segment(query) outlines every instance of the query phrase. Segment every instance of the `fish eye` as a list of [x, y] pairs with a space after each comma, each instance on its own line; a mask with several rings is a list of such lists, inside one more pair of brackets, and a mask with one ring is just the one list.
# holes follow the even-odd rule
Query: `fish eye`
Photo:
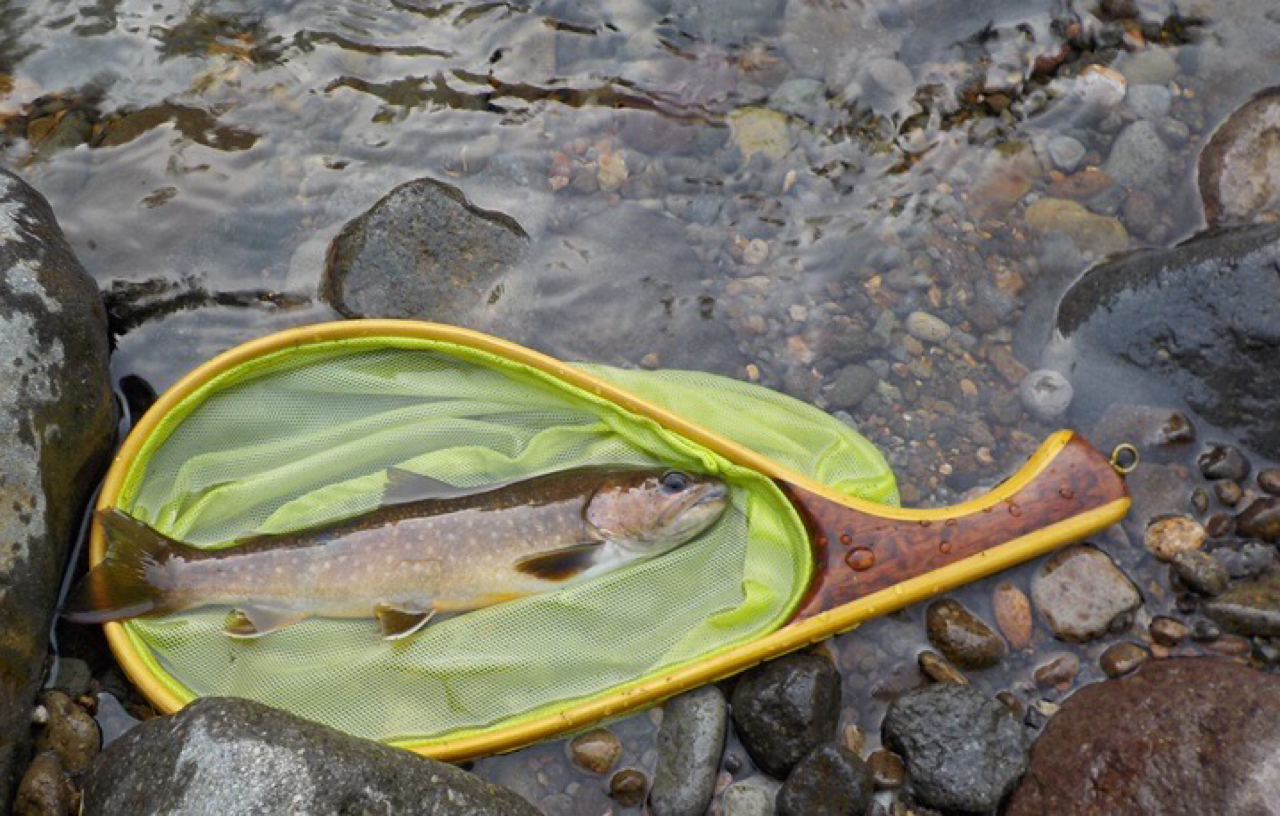
[[690, 478], [684, 473], [677, 471], [668, 471], [660, 478], [659, 482], [664, 492], [669, 493], [676, 493], [684, 490], [690, 485]]

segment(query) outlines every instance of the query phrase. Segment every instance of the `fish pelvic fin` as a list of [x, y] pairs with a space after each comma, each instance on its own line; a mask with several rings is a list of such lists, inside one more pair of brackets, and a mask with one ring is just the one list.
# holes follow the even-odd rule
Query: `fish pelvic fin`
[[438, 611], [434, 608], [427, 609], [413, 608], [401, 608], [386, 604], [377, 604], [374, 609], [374, 615], [377, 619], [384, 639], [389, 641], [407, 638], [425, 627]]
[[239, 639], [250, 639], [257, 638], [299, 622], [310, 616], [306, 612], [285, 612], [254, 607], [234, 608], [227, 616], [223, 629], [227, 636]]
[[162, 614], [186, 607], [171, 594], [166, 567], [173, 560], [193, 560], [206, 557], [206, 553], [162, 534], [118, 509], [98, 510], [96, 516], [104, 531], [108, 545], [107, 557], [88, 572], [70, 594], [62, 614], [69, 621], [81, 623], [100, 623], [148, 614]]
[[588, 570], [595, 565], [602, 549], [603, 542], [587, 542], [520, 558], [513, 566], [519, 572], [549, 581], [565, 581]]

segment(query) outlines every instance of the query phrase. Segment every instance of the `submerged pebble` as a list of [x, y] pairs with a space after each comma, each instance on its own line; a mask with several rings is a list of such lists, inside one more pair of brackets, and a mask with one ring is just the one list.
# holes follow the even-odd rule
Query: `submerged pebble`
[[1142, 599], [1133, 584], [1105, 553], [1090, 546], [1073, 545], [1051, 556], [1037, 571], [1032, 584], [1031, 599], [1056, 637], [1070, 641], [1088, 641], [1105, 635], [1116, 620], [1141, 605]]
[[1269, 543], [1280, 543], [1280, 497], [1267, 496], [1253, 500], [1236, 518], [1236, 526], [1238, 534], [1245, 537], [1260, 539]]
[[1220, 560], [1213, 555], [1199, 550], [1177, 552], [1172, 559], [1172, 568], [1179, 579], [1189, 588], [1202, 594], [1211, 596], [1220, 594], [1227, 589], [1229, 578], [1227, 571]]
[[1022, 649], [1030, 645], [1034, 622], [1030, 601], [1022, 590], [1008, 582], [1002, 582], [995, 589], [992, 599], [993, 611], [998, 628], [1013, 649]]
[[1209, 448], [1197, 458], [1197, 463], [1203, 476], [1209, 480], [1228, 479], [1242, 481], [1248, 476], [1251, 466], [1248, 460], [1239, 449], [1233, 446], [1216, 445]]
[[1048, 369], [1039, 369], [1028, 374], [1020, 383], [1019, 392], [1023, 405], [1031, 415], [1043, 422], [1049, 423], [1057, 420], [1064, 416], [1072, 401], [1074, 394], [1071, 383], [1059, 372]]
[[1144, 537], [1144, 544], [1149, 551], [1162, 561], [1170, 561], [1179, 553], [1197, 550], [1203, 546], [1207, 534], [1205, 528], [1192, 518], [1185, 516], [1173, 516], [1155, 520], [1148, 525]]
[[576, 736], [569, 742], [569, 750], [573, 762], [581, 768], [591, 773], [600, 774], [607, 773], [617, 761], [622, 751], [618, 738], [608, 729], [597, 728]]
[[873, 795], [872, 772], [856, 754], [838, 743], [829, 743], [818, 747], [804, 757], [789, 775], [779, 791], [776, 802], [779, 816], [842, 816], [865, 813]]
[[979, 670], [996, 666], [1005, 655], [1007, 649], [1003, 639], [984, 622], [954, 599], [943, 599], [930, 604], [926, 611], [926, 627], [928, 639], [952, 662], [963, 670]]
[[1150, 658], [1150, 653], [1140, 645], [1129, 642], [1121, 642], [1108, 647], [1099, 658], [1100, 667], [1107, 676], [1113, 678], [1122, 676], [1135, 670]]

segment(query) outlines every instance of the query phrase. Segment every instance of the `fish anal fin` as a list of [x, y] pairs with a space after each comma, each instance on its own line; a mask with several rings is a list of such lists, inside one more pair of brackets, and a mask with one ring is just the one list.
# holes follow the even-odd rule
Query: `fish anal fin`
[[601, 550], [602, 542], [587, 542], [520, 558], [515, 563], [514, 568], [519, 572], [549, 581], [563, 581], [580, 574], [594, 566]]
[[235, 608], [228, 614], [224, 626], [224, 633], [230, 637], [240, 639], [250, 639], [262, 636], [297, 623], [310, 616], [304, 612], [286, 612], [253, 607]]
[[374, 615], [378, 621], [384, 640], [397, 640], [409, 637], [424, 627], [436, 613], [436, 608], [425, 609], [410, 607], [406, 608], [387, 604], [379, 604], [374, 607]]

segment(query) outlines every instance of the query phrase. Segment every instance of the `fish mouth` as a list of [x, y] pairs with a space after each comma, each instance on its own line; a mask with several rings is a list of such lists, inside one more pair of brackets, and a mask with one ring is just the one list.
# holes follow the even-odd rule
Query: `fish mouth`
[[700, 487], [690, 499], [672, 506], [663, 513], [660, 519], [660, 525], [666, 526], [685, 513], [710, 505], [725, 502], [729, 494], [728, 486], [720, 481], [703, 483]]

